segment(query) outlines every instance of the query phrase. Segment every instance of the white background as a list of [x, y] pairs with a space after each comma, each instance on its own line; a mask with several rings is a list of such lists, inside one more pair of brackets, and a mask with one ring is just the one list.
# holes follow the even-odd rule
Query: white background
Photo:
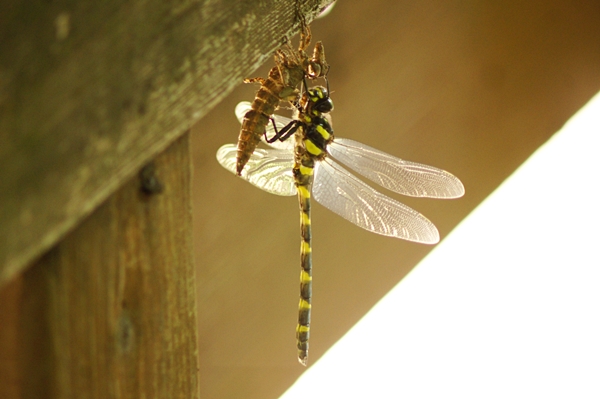
[[600, 95], [597, 95], [452, 232], [425, 259], [322, 358], [315, 363], [281, 399], [353, 398], [600, 398], [600, 119]]

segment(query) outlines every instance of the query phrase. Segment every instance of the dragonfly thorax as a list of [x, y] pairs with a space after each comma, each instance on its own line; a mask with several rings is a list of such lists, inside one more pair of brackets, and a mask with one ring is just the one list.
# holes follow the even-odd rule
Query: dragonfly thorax
[[319, 86], [317, 86], [304, 93], [302, 100], [303, 113], [310, 116], [319, 116], [324, 113], [330, 113], [334, 108], [333, 103], [326, 88]]

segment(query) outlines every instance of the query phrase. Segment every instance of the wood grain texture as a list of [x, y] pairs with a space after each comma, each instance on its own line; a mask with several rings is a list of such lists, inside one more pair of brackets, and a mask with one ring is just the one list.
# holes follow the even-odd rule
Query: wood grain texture
[[197, 336], [194, 269], [192, 256], [189, 139], [187, 133], [154, 161], [155, 176], [163, 185], [163, 193], [147, 194], [141, 191], [139, 178], [132, 179], [114, 194], [78, 227], [22, 274], [0, 290], [3, 307], [0, 311], [0, 371], [0, 394], [1, 398], [198, 398]]
[[194, 1], [162, 2], [158, 0], [140, 1], [71, 2], [64, 0], [49, 2], [10, 0], [0, 3], [0, 235], [0, 285], [13, 276], [35, 257], [47, 250], [147, 162], [204, 115], [257, 67], [266, 61], [285, 36], [292, 36], [298, 28], [297, 9], [310, 21], [331, 0], [237, 1]]

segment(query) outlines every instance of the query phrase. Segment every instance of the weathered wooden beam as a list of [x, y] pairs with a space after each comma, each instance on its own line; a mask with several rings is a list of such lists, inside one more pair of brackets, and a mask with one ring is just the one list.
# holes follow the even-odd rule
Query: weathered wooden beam
[[189, 135], [185, 134], [153, 162], [155, 175], [163, 189], [161, 193], [143, 193], [139, 177], [133, 178], [101, 205], [96, 211], [32, 266], [0, 290], [0, 398], [198, 398], [197, 324], [196, 315], [194, 267], [192, 258]]
[[316, 14], [334, 0], [317, 0], [182, 2], [141, 1], [69, 2], [63, 0], [49, 3], [12, 0], [0, 4], [0, 285], [53, 245], [139, 169], [205, 114], [257, 67], [266, 61], [287, 35], [292, 36], [298, 29], [297, 10], [310, 22]]

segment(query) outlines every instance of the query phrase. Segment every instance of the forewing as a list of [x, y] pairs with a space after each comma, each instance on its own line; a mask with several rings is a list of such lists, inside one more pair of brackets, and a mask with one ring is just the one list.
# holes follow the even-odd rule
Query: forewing
[[315, 175], [312, 193], [315, 200], [327, 208], [360, 227], [375, 233], [426, 244], [436, 244], [439, 240], [439, 234], [433, 223], [416, 211], [401, 203], [378, 192], [355, 177], [332, 160], [327, 158], [321, 162], [318, 162], [315, 169]]
[[[292, 137], [287, 140], [282, 142], [278, 140], [272, 143], [266, 143], [264, 136], [260, 139], [266, 144], [274, 148], [284, 150], [293, 151], [294, 147], [294, 141]], [[244, 101], [237, 104], [235, 111], [236, 117], [241, 124], [245, 115], [251, 108], [251, 102]], [[292, 119], [279, 115], [271, 115], [275, 121], [278, 130], [280, 130], [291, 122], [292, 122]], [[271, 122], [270, 121], [266, 127], [266, 132], [268, 137], [272, 137], [276, 134], [274, 130]]]
[[[242, 171], [241, 177], [257, 187], [263, 190], [273, 194], [285, 196], [292, 196], [297, 194], [292, 170], [294, 161], [292, 152], [286, 150], [270, 149], [256, 149], [245, 167]], [[230, 144], [226, 144], [219, 149], [216, 155], [217, 161], [226, 169], [235, 174], [236, 174], [236, 161], [237, 149], [236, 145]]]
[[387, 189], [408, 196], [438, 198], [447, 199], [460, 197], [464, 195], [464, 187], [460, 180], [453, 175], [443, 170], [430, 166], [403, 160], [361, 143], [348, 139], [336, 138], [327, 148], [328, 153], [336, 159], [355, 171]]

